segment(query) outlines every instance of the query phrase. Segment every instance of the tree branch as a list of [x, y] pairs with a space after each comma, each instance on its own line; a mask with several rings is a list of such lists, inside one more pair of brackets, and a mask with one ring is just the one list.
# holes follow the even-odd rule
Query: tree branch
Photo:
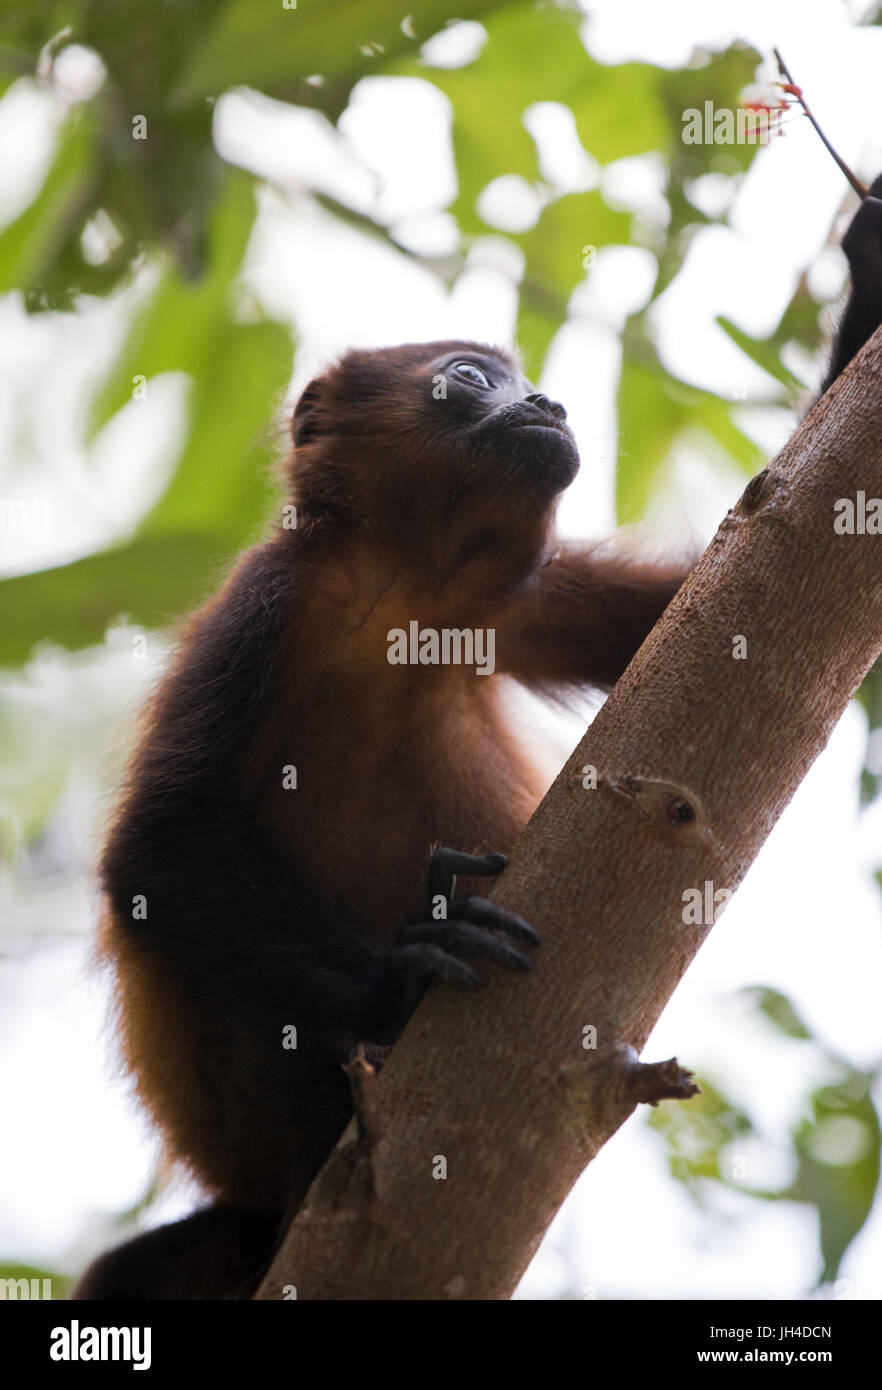
[[[684, 915], [684, 893], [713, 908], [734, 890], [829, 735], [857, 685], [882, 648], [882, 536], [836, 534], [834, 504], [839, 498], [882, 497], [882, 329], [808, 415], [791, 441], [730, 511], [694, 572], [634, 659], [530, 822], [493, 897], [531, 920], [545, 940], [530, 977], [497, 974], [482, 998], [432, 988], [378, 1078], [371, 1183], [339, 1182], [340, 1166], [357, 1162], [354, 1123], [310, 1193], [257, 1297], [273, 1300], [290, 1283], [307, 1299], [508, 1298], [574, 1181], [640, 1101], [690, 1093], [691, 1081], [675, 1062], [643, 1068], [635, 1057], [710, 927]], [[597, 788], [586, 788], [585, 765], [597, 768]], [[746, 660], [732, 655], [737, 637], [746, 638]]]

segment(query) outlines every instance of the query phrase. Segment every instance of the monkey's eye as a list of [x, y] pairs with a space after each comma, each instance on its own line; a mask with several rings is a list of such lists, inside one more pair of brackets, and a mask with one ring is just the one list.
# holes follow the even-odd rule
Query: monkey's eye
[[452, 365], [451, 370], [461, 377], [483, 387], [490, 388], [490, 382], [484, 373], [476, 366], [472, 363], [463, 360]]

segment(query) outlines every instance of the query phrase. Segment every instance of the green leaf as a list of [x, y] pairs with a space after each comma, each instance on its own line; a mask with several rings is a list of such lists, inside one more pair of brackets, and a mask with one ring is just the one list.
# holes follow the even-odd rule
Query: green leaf
[[237, 547], [214, 534], [181, 532], [169, 535], [136, 537], [128, 544], [80, 559], [70, 564], [4, 580], [0, 586], [4, 620], [0, 633], [0, 665], [20, 664], [28, 658], [38, 634], [72, 650], [101, 641], [108, 626], [123, 614], [135, 623], [160, 628], [185, 612], [194, 602], [207, 595], [222, 566], [229, 560]]
[[701, 1092], [686, 1103], [659, 1106], [648, 1114], [648, 1125], [665, 1140], [671, 1176], [686, 1184], [695, 1200], [702, 1201], [702, 1194], [698, 1179], [724, 1179], [721, 1151], [735, 1139], [752, 1133], [752, 1127], [746, 1112], [735, 1106], [705, 1077], [697, 1078]]
[[517, 344], [525, 375], [532, 380], [538, 380], [546, 357], [554, 337], [566, 317], [566, 306], [543, 292], [541, 286], [527, 282], [522, 285], [518, 308], [517, 327]]
[[91, 166], [96, 135], [93, 123], [85, 111], [74, 114], [63, 127], [52, 163], [40, 192], [27, 208], [0, 233], [0, 294], [16, 288], [39, 298], [44, 288], [43, 283], [59, 251], [74, 232], [77, 236], [84, 225], [93, 178]]
[[139, 534], [161, 536], [175, 531], [194, 532], [204, 529], [239, 545], [248, 540], [265, 516], [273, 491], [268, 478], [271, 453], [264, 445], [271, 420], [275, 394], [285, 382], [290, 368], [291, 342], [286, 328], [272, 322], [226, 326], [215, 342], [211, 363], [195, 374], [190, 431], [186, 448], [169, 488], [139, 526]]
[[212, 369], [216, 334], [223, 330], [232, 310], [231, 289], [239, 270], [250, 237], [256, 211], [253, 179], [239, 171], [229, 170], [209, 228], [206, 272], [196, 281], [184, 278], [175, 266], [167, 267], [154, 294], [135, 317], [116, 366], [93, 403], [90, 433], [92, 437], [111, 416], [132, 398], [132, 379], [137, 375], [148, 378], [169, 371], [182, 371], [195, 375]]
[[751, 337], [723, 315], [717, 315], [714, 320], [726, 333], [733, 342], [759, 367], [783, 386], [791, 398], [796, 398], [803, 385], [795, 375], [783, 365], [780, 359], [780, 349], [775, 339], [775, 335], [770, 335], [763, 339]]
[[6, 618], [0, 631], [0, 664], [19, 663], [28, 657], [36, 634], [72, 649], [100, 641], [108, 625], [123, 615], [144, 626], [160, 627], [188, 610], [211, 590], [221, 568], [259, 533], [271, 495], [267, 451], [261, 446], [271, 408], [271, 394], [285, 378], [290, 357], [290, 338], [278, 324], [260, 323], [246, 326], [230, 325], [217, 343], [213, 370], [197, 378], [189, 442], [170, 486], [129, 543], [56, 568], [8, 579], [0, 583], [0, 601]]
[[37, 636], [74, 648], [101, 640], [108, 624], [124, 614], [143, 625], [158, 626], [187, 610], [207, 592], [219, 566], [256, 537], [272, 496], [266, 440], [274, 402], [290, 371], [291, 341], [287, 328], [272, 322], [237, 324], [231, 320], [231, 291], [249, 236], [255, 209], [251, 179], [232, 171], [212, 225], [210, 269], [200, 282], [184, 281], [175, 269], [168, 269], [151, 300], [138, 315], [115, 370], [95, 404], [95, 426], [99, 426], [130, 401], [133, 375], [152, 376], [175, 369], [192, 375], [189, 426], [179, 463], [168, 489], [140, 523], [131, 541], [66, 565], [0, 582], [0, 598], [7, 616], [0, 634], [0, 663], [25, 660]]
[[723, 316], [718, 316], [716, 320], [732, 340], [760, 367], [783, 385], [791, 403], [798, 399], [805, 386], [781, 361], [782, 350], [792, 342], [808, 352], [816, 352], [822, 344], [821, 314], [824, 308], [809, 294], [804, 275], [800, 280], [790, 301], [774, 331], [763, 339], [751, 338]]
[[[273, 6], [255, 6], [251, 0], [228, 0], [193, 51], [190, 62], [180, 72], [171, 100], [182, 105], [243, 83], [270, 93], [280, 88], [289, 88], [308, 76], [345, 77], [352, 83], [367, 73], [383, 71], [391, 60], [416, 48], [444, 26], [451, 16], [447, 0], [428, 0], [409, 11], [405, 5], [390, 7], [388, 0], [322, 0], [321, 5], [301, 0], [297, 9], [284, 9], [280, 1]], [[500, 7], [504, 0], [459, 0], [455, 16], [460, 19], [479, 19]], [[408, 17], [416, 37], [410, 38], [401, 27]]]
[[477, 214], [476, 203], [480, 193], [495, 177], [514, 173], [533, 181], [539, 174], [535, 143], [523, 125], [522, 116], [528, 106], [539, 100], [564, 100], [591, 63], [578, 35], [581, 16], [558, 8], [535, 9], [524, 5], [510, 7], [486, 21], [489, 38], [477, 60], [461, 70], [434, 69], [415, 62], [398, 65], [395, 71], [428, 78], [448, 96], [454, 108], [453, 139], [459, 188], [453, 210], [466, 234], [485, 233], [486, 225]]
[[525, 252], [527, 274], [541, 282], [547, 291], [558, 296], [565, 301], [575, 287], [584, 277], [583, 255], [586, 244], [599, 248], [614, 244], [629, 244], [631, 219], [629, 214], [611, 209], [597, 190], [564, 195], [548, 205], [534, 228], [514, 238]]
[[709, 219], [691, 203], [685, 191], [688, 182], [709, 173], [722, 174], [736, 180], [749, 168], [759, 148], [758, 144], [687, 144], [683, 142], [684, 112], [691, 108], [703, 111], [705, 101], [711, 101], [715, 109], [737, 109], [743, 89], [752, 79], [762, 55], [738, 41], [722, 53], [705, 55], [706, 61], [702, 63], [698, 52], [686, 68], [666, 72], [660, 76], [660, 89], [666, 114], [667, 142], [665, 147], [669, 173], [666, 193], [670, 212], [664, 248], [659, 253], [660, 269], [652, 298], [659, 298], [681, 267], [692, 229], [707, 223]]
[[577, 130], [583, 145], [602, 164], [654, 151], [665, 151], [669, 142], [669, 131], [662, 96], [663, 70], [645, 63], [628, 63], [607, 67], [591, 61], [591, 69], [586, 80], [570, 100], [576, 119]]
[[525, 253], [525, 271], [521, 289], [517, 335], [527, 374], [538, 377], [552, 338], [567, 317], [569, 296], [585, 274], [583, 259], [586, 245], [601, 247], [616, 243], [626, 244], [629, 238], [630, 216], [610, 209], [597, 190], [563, 196], [547, 205], [534, 229], [513, 238]]
[[820, 1221], [820, 1239], [823, 1267], [820, 1284], [834, 1279], [846, 1250], [862, 1228], [873, 1204], [880, 1173], [880, 1123], [869, 1091], [874, 1077], [842, 1063], [839, 1082], [820, 1088], [811, 1096], [811, 1115], [798, 1128], [793, 1136], [798, 1158], [798, 1175], [783, 1197], [817, 1205]]
[[704, 112], [704, 102], [711, 101], [714, 110], [737, 110], [744, 87], [753, 79], [762, 56], [757, 50], [741, 42], [736, 42], [721, 53], [704, 53], [705, 62], [694, 61], [682, 68], [665, 71], [660, 78], [660, 89], [672, 135], [670, 147], [672, 181], [678, 189], [688, 180], [709, 172], [726, 172], [731, 174], [747, 171], [761, 145], [756, 141], [721, 145], [710, 143], [687, 144], [683, 142], [684, 113], [691, 108]]
[[617, 510], [620, 521], [632, 521], [644, 515], [654, 487], [661, 484], [675, 444], [682, 437], [705, 434], [715, 441], [749, 477], [762, 465], [762, 454], [732, 421], [732, 405], [715, 395], [679, 381], [664, 370], [658, 362], [640, 361], [625, 351], [618, 392], [618, 415], [620, 450], [617, 477]]
[[460, 191], [453, 208], [465, 233], [477, 234], [487, 229], [475, 210], [478, 196], [493, 178], [514, 172], [531, 181], [539, 177], [536, 146], [523, 125], [523, 113], [535, 102], [552, 101], [571, 106], [584, 146], [602, 162], [661, 147], [663, 112], [654, 92], [659, 69], [637, 63], [608, 68], [591, 60], [579, 36], [583, 16], [570, 8], [511, 6], [487, 20], [488, 41], [478, 58], [462, 70], [433, 69], [411, 60], [394, 65], [392, 72], [429, 77], [451, 100], [454, 110], [453, 140]]
[[[819, 1283], [834, 1280], [844, 1253], [863, 1226], [872, 1207], [879, 1179], [882, 1133], [871, 1093], [877, 1074], [860, 1071], [827, 1050], [822, 1063], [826, 1077], [833, 1073], [836, 1079], [812, 1091], [803, 1109], [809, 1111], [792, 1133], [798, 1168], [793, 1183], [775, 1190], [752, 1189], [733, 1179], [721, 1159], [721, 1149], [735, 1135], [752, 1131], [748, 1117], [733, 1107], [702, 1078], [702, 1094], [685, 1106], [667, 1107], [653, 1113], [648, 1122], [665, 1138], [672, 1173], [700, 1199], [702, 1190], [695, 1180], [710, 1178], [763, 1201], [801, 1201], [817, 1208], [823, 1270]], [[785, 995], [771, 988], [756, 986], [739, 993], [753, 999], [761, 1013], [789, 1038], [817, 1043]]]
[[738, 991], [741, 996], [752, 1001], [756, 1009], [761, 1013], [780, 1031], [792, 1038], [806, 1040], [812, 1037], [788, 998], [779, 991], [764, 986], [751, 986]]

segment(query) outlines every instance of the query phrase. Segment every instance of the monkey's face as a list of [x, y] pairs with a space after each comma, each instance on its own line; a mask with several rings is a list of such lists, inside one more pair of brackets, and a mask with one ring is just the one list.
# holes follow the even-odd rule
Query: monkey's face
[[457, 340], [346, 354], [339, 364], [304, 390], [292, 419], [294, 484], [306, 510], [348, 518], [431, 562], [434, 569], [448, 569], [481, 550], [508, 549], [511, 571], [523, 574], [539, 561], [557, 496], [575, 477], [580, 461], [563, 406], [536, 392], [507, 353], [483, 345]]
[[453, 472], [456, 489], [496, 497], [509, 490], [542, 506], [571, 483], [579, 467], [578, 452], [562, 405], [534, 389], [507, 354], [462, 342], [433, 357], [425, 368], [431, 379], [432, 403], [429, 413], [440, 466], [446, 462]]

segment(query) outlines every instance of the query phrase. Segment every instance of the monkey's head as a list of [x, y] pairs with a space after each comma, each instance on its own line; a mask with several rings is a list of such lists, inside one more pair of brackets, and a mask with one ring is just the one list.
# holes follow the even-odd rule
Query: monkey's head
[[574, 479], [580, 463], [564, 407], [534, 390], [508, 352], [471, 342], [454, 340], [369, 351], [352, 351], [304, 390], [293, 413], [292, 432], [295, 448], [290, 469], [297, 502], [310, 517], [348, 531], [353, 527], [442, 580], [454, 570], [485, 568], [498, 581], [519, 582], [542, 563], [559, 493]]

